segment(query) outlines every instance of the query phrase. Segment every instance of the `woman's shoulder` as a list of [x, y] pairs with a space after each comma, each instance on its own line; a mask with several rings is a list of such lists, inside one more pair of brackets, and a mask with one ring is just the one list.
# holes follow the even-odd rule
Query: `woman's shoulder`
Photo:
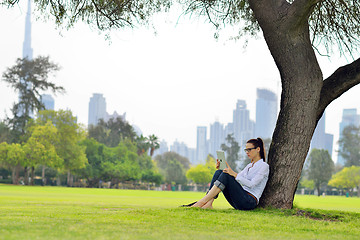
[[268, 169], [269, 169], [269, 167], [268, 163], [262, 160], [263, 161], [259, 161], [260, 164], [259, 164], [261, 168]]

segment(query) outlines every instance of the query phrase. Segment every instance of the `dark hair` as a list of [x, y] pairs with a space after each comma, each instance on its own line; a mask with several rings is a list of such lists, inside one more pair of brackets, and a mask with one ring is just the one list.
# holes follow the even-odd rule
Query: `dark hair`
[[253, 144], [255, 148], [260, 147], [260, 156], [265, 162], [266, 160], [264, 145], [263, 140], [260, 138], [256, 138], [258, 139], [251, 139], [246, 142], [249, 143]]

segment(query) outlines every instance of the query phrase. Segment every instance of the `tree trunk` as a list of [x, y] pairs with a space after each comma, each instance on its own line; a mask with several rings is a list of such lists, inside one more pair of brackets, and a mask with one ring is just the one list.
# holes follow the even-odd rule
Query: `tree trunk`
[[70, 187], [71, 187], [71, 175], [70, 170], [68, 170], [67, 175], [67, 186]]
[[46, 184], [45, 171], [45, 167], [43, 164], [42, 169], [42, 186], [45, 186]]
[[269, 151], [269, 161], [270, 171], [268, 183], [260, 200], [260, 206], [272, 206], [278, 208], [292, 208], [294, 196], [314, 130], [326, 107], [335, 99], [352, 87], [360, 82], [360, 59], [338, 69], [334, 74], [324, 81], [321, 70], [317, 61], [310, 39], [308, 20], [317, 2], [316, 0], [300, 0], [290, 3], [286, 1], [267, 1], [249, 0], [250, 6], [263, 32], [265, 40], [280, 73], [282, 85], [281, 102], [279, 115]]
[[56, 180], [56, 182], [57, 186], [61, 186], [61, 180], [59, 175], [57, 175]]
[[34, 183], [35, 171], [35, 169], [32, 165], [31, 170], [31, 174], [30, 185], [32, 185], [33, 187]]
[[15, 178], [16, 174], [16, 167], [13, 167], [12, 170], [12, 184], [16, 185], [17, 184], [16, 177]]
[[25, 185], [29, 185], [29, 178], [28, 167], [24, 167], [24, 181]]
[[289, 22], [276, 15], [274, 20], [276, 23], [269, 24], [269, 19], [260, 19], [259, 23], [263, 30], [265, 40], [279, 70], [282, 84], [281, 103], [279, 115], [269, 151], [269, 157], [270, 173], [268, 182], [260, 202], [261, 206], [272, 206], [278, 208], [292, 208], [294, 195], [308, 151], [311, 139], [318, 120], [318, 107], [323, 81], [322, 73], [318, 63], [310, 41], [309, 28], [307, 22], [298, 23], [294, 26], [295, 23]]

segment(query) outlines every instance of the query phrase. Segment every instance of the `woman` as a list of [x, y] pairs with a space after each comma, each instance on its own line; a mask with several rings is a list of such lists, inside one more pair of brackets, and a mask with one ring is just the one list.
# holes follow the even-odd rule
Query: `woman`
[[[227, 163], [227, 167], [223, 170], [217, 170], [215, 173], [211, 182], [210, 189], [205, 197], [194, 203], [191, 207], [212, 208], [213, 201], [217, 198], [218, 194], [222, 191], [229, 204], [236, 209], [241, 210], [250, 210], [256, 208], [267, 182], [269, 173], [269, 166], [265, 161], [265, 151], [263, 142], [261, 138], [247, 140], [246, 147], [244, 150], [251, 161], [240, 173], [237, 173], [231, 169]], [[220, 162], [217, 160], [216, 168], [219, 169]]]

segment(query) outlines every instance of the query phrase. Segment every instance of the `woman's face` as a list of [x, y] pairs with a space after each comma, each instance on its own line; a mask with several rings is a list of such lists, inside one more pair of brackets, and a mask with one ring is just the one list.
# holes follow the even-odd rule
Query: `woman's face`
[[247, 143], [246, 145], [246, 149], [247, 151], [246, 152], [247, 156], [251, 159], [253, 159], [260, 154], [260, 149], [259, 147], [255, 148], [254, 149], [254, 145], [250, 143]]

